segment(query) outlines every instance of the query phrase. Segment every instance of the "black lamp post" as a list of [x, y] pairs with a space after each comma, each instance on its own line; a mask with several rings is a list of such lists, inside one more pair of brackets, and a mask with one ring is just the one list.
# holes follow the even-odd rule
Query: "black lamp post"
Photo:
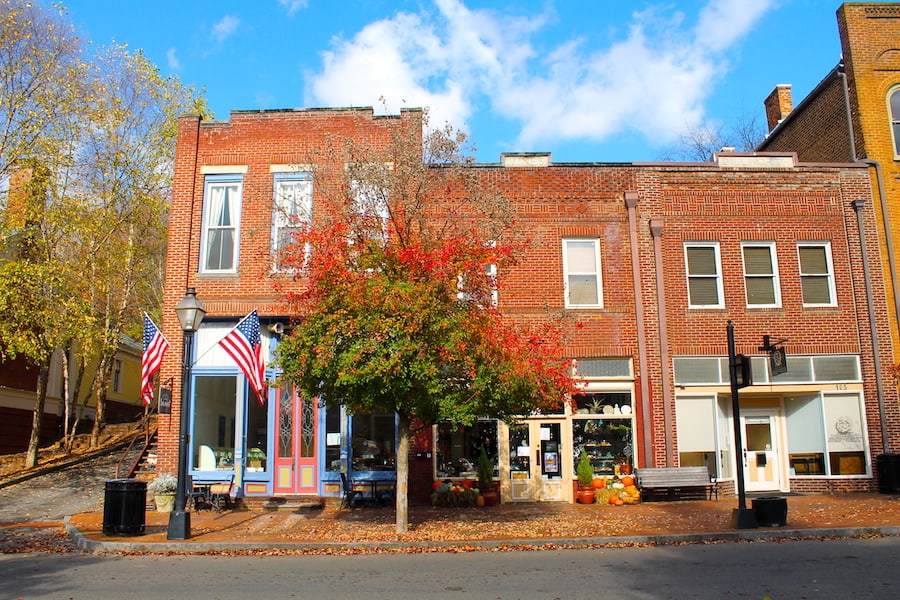
[[188, 431], [191, 401], [191, 378], [193, 337], [206, 313], [196, 296], [194, 287], [188, 287], [185, 296], [174, 309], [178, 316], [183, 333], [183, 358], [181, 406], [180, 415], [180, 430], [176, 495], [174, 508], [170, 515], [167, 533], [167, 540], [182, 540], [189, 539], [191, 535], [190, 516], [186, 509], [187, 492], [186, 488], [187, 472]]

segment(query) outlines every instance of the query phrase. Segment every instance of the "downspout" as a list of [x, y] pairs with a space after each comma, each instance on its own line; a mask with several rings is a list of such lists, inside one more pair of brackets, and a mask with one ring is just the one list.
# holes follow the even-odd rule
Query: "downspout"
[[652, 436], [649, 385], [647, 349], [645, 334], [640, 262], [639, 262], [638, 239], [636, 208], [638, 201], [638, 193], [633, 191], [625, 191], [624, 198], [627, 209], [629, 228], [629, 234], [631, 249], [633, 286], [635, 302], [636, 331], [638, 347], [638, 367], [640, 371], [640, 399], [643, 443], [640, 466], [652, 466], [653, 462], [647, 462], [652, 459]]
[[870, 276], [867, 255], [862, 211], [865, 205], [865, 200], [854, 200], [851, 204], [856, 212], [861, 250], [861, 256], [864, 276], [873, 350], [873, 356], [880, 421], [883, 448], [883, 452], [888, 452], [890, 447], [888, 430], [885, 417], [886, 413], [881, 372], [880, 354], [875, 311], [873, 301], [872, 283]]
[[842, 83], [842, 88], [849, 138], [851, 162], [857, 162], [854, 130], [852, 120], [851, 107], [848, 84], [843, 62], [837, 66], [837, 71]]
[[653, 241], [656, 276], [657, 300], [661, 371], [661, 381], [665, 434], [665, 466], [670, 467], [674, 465], [672, 443], [672, 435], [673, 417], [670, 405], [671, 401], [671, 388], [669, 380], [669, 356], [667, 330], [667, 316], [666, 312], [661, 240], [664, 224], [663, 219], [650, 219], [650, 228]]
[[[890, 223], [883, 177], [880, 163], [870, 159], [859, 159], [856, 154], [855, 135], [852, 118], [849, 87], [843, 62], [838, 65], [837, 71], [841, 80], [849, 140], [850, 158], [852, 162], [860, 162], [875, 168], [879, 197], [879, 206], [885, 234], [885, 240], [894, 304], [894, 321], [900, 326], [900, 297]], [[853, 201], [854, 210], [856, 210], [860, 237], [870, 323], [874, 351], [876, 383], [883, 448], [884, 453], [890, 450], [888, 430], [886, 424], [886, 416], [877, 333], [872, 300], [871, 282], [869, 272], [860, 211], [864, 205], [864, 200]]]

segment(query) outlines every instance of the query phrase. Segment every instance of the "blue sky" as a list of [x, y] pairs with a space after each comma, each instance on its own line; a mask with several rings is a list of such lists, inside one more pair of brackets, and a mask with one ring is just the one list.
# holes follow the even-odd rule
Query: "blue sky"
[[764, 127], [763, 100], [776, 84], [791, 83], [797, 104], [841, 59], [836, 20], [837, 0], [497, 0], [61, 0], [82, 36], [103, 47], [113, 41], [141, 50], [166, 74], [176, 74], [183, 82], [203, 89], [217, 119], [227, 119], [231, 110], [342, 106], [374, 106], [378, 112], [397, 112], [401, 106], [429, 108], [433, 124], [448, 122], [469, 132], [480, 162], [496, 162], [501, 152], [552, 152], [554, 162], [617, 162], [655, 160], [678, 139], [680, 132], [698, 124], [730, 123], [755, 116]]

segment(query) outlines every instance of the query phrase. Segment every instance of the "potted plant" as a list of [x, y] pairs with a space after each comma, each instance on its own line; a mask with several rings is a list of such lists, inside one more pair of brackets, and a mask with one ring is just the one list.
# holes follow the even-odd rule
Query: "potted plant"
[[171, 474], [166, 473], [158, 475], [147, 487], [147, 491], [154, 495], [154, 499], [156, 506], [158, 512], [172, 512], [174, 505], [177, 486], [177, 480], [175, 476]]
[[590, 504], [594, 502], [595, 498], [595, 494], [592, 485], [594, 474], [593, 466], [585, 450], [582, 449], [579, 461], [576, 471], [579, 487], [577, 498], [578, 503]]
[[477, 462], [477, 472], [479, 491], [484, 500], [484, 506], [491, 506], [497, 503], [498, 495], [493, 483], [493, 466], [483, 447]]

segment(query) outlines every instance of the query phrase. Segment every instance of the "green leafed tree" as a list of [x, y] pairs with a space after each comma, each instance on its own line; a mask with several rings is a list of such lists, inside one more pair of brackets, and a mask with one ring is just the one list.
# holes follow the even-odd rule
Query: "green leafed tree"
[[561, 356], [560, 335], [551, 316], [531, 323], [509, 321], [495, 305], [495, 295], [502, 286], [495, 274], [512, 263], [521, 245], [517, 240], [512, 203], [492, 192], [469, 166], [465, 136], [449, 127], [430, 131], [423, 138], [421, 121], [399, 119], [389, 125], [393, 137], [387, 148], [368, 147], [356, 140], [340, 140], [319, 160], [314, 182], [329, 204], [320, 214], [327, 214], [297, 236], [292, 258], [308, 288], [289, 297], [297, 319], [291, 335], [282, 340], [278, 357], [286, 377], [306, 395], [344, 406], [351, 413], [389, 412], [398, 414], [396, 522], [398, 534], [406, 531], [408, 523], [408, 472], [410, 439], [416, 430], [443, 421], [469, 425], [481, 416], [507, 419], [564, 402], [573, 388], [568, 362]]
[[[126, 330], [139, 336], [140, 312], [160, 305], [177, 118], [186, 111], [204, 109], [203, 97], [174, 77], [164, 77], [140, 52], [130, 53], [125, 46], [111, 45], [88, 54], [59, 9], [29, 3], [0, 0], [0, 86], [0, 171], [2, 247], [0, 251], [0, 294], [6, 303], [0, 314], [0, 351], [6, 356], [22, 356], [42, 370], [54, 350], [71, 348], [79, 354], [79, 381], [87, 364], [97, 365], [86, 385], [97, 404], [92, 441], [95, 445], [105, 420], [106, 394], [121, 334]], [[36, 464], [41, 416], [46, 388], [39, 386], [27, 467]], [[46, 285], [20, 293], [22, 273], [49, 273]], [[79, 396], [77, 383], [66, 386], [66, 426], [71, 422], [73, 400]], [[41, 316], [35, 321], [22, 321], [24, 314]]]

